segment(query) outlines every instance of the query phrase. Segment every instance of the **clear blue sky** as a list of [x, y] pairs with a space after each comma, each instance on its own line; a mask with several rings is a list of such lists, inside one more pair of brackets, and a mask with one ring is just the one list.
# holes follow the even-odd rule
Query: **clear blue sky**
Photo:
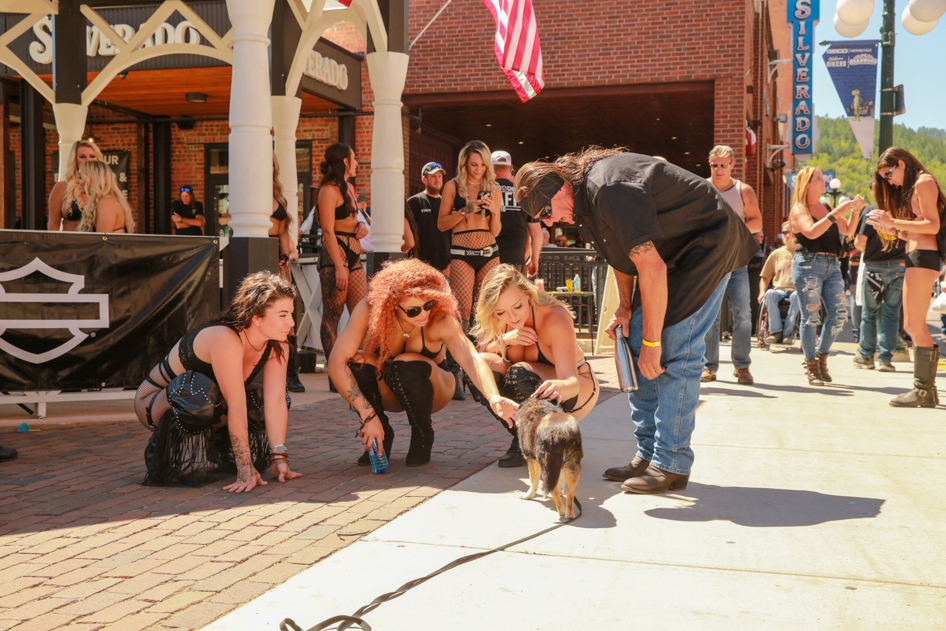
[[[909, 0], [896, 0], [897, 16], [895, 25], [896, 33], [894, 85], [904, 84], [906, 114], [894, 118], [894, 122], [915, 129], [922, 126], [946, 129], [946, 14], [941, 18], [938, 25], [931, 32], [921, 36], [915, 36], [906, 32], [901, 22], [901, 16]], [[818, 53], [814, 61], [814, 98], [816, 115], [838, 117], [844, 115], [843, 108], [835, 90], [822, 57], [826, 47], [818, 46]], [[835, 32], [833, 24], [837, 0], [822, 0], [820, 8], [821, 19], [815, 31], [815, 41], [847, 39]], [[868, 28], [858, 39], [880, 39], [880, 31], [883, 0], [874, 0], [875, 8]], [[878, 65], [878, 98], [880, 85]]]

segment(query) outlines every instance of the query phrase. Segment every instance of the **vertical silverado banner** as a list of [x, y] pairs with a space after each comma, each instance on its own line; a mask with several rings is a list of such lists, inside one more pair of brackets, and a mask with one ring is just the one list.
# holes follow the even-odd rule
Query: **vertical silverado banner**
[[0, 230], [0, 359], [0, 391], [27, 391], [139, 386], [149, 371], [189, 329], [219, 316], [219, 240], [211, 238], [61, 232]]
[[879, 40], [861, 40], [857, 41], [833, 41], [823, 56], [824, 60], [854, 133], [856, 139], [865, 159], [871, 158], [874, 143], [875, 111], [875, 100], [877, 81]]
[[792, 26], [792, 41], [791, 50], [793, 62], [793, 100], [790, 138], [792, 152], [799, 159], [806, 159], [814, 150], [814, 109], [812, 89], [813, 81], [813, 63], [814, 29], [819, 20], [820, 0], [788, 0], [787, 5], [787, 20]]

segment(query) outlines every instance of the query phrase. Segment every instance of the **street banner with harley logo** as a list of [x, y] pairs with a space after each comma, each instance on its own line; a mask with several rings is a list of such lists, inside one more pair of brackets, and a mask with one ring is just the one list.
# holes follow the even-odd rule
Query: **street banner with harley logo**
[[220, 315], [219, 249], [215, 238], [0, 230], [0, 358], [0, 391], [38, 391], [139, 386], [151, 369], [187, 331]]

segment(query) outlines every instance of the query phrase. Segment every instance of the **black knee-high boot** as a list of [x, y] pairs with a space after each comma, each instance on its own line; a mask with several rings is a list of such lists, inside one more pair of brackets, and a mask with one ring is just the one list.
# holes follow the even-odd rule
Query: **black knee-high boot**
[[[386, 456], [390, 457], [394, 436], [394, 432], [384, 411], [382, 398], [378, 384], [378, 375], [376, 367], [368, 363], [362, 364], [354, 362], [349, 362], [348, 366], [356, 380], [357, 384], [363, 395], [371, 405], [382, 425], [384, 432], [383, 446]], [[370, 461], [369, 451], [365, 451], [356, 463], [360, 466], [370, 466]]]
[[[511, 468], [524, 466], [525, 462], [520, 446], [517, 429], [515, 425], [511, 427], [507, 425], [505, 420], [495, 414], [488, 401], [479, 389], [467, 378], [466, 383], [474, 400], [487, 408], [490, 412], [512, 436], [512, 440], [509, 449], [498, 461], [498, 465], [503, 468]], [[493, 375], [500, 394], [512, 398], [506, 390], [505, 376], [493, 370]]]
[[297, 339], [295, 335], [290, 335], [287, 339], [289, 347], [289, 352], [287, 366], [287, 377], [286, 381], [288, 392], [297, 393], [301, 393], [306, 391], [298, 376]]
[[434, 439], [434, 432], [431, 419], [433, 404], [434, 389], [430, 379], [433, 369], [427, 361], [394, 361], [386, 369], [385, 380], [404, 408], [412, 430], [411, 442], [406, 461], [406, 466], [417, 466], [429, 462]]
[[508, 396], [517, 403], [521, 403], [533, 395], [544, 380], [536, 373], [527, 369], [522, 366], [515, 365], [510, 367], [507, 371], [505, 383], [505, 390]]

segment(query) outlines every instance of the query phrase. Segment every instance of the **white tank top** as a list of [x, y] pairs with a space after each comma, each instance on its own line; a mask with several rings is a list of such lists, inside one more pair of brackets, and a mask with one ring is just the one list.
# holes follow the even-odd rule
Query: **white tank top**
[[743, 185], [741, 181], [732, 178], [733, 184], [727, 189], [719, 193], [743, 221], [746, 222], [745, 207], [742, 196], [742, 189]]

